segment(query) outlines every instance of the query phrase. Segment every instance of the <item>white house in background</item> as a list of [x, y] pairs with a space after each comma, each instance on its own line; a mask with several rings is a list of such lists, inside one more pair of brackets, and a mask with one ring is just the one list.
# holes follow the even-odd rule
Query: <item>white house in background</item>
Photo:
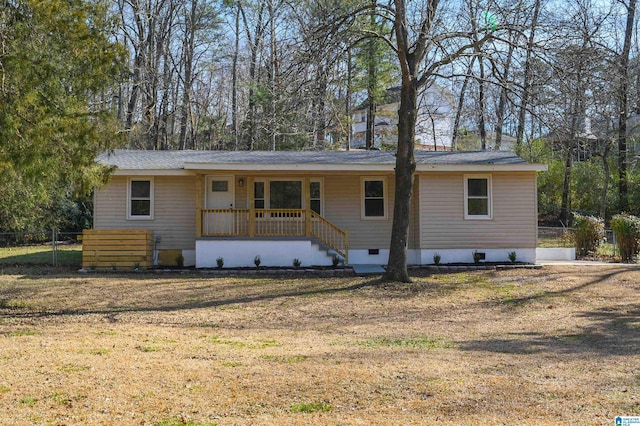
[[[455, 100], [451, 92], [433, 83], [421, 91], [418, 96], [418, 111], [415, 140], [416, 148], [435, 151], [447, 151], [451, 150], [455, 117]], [[394, 87], [387, 90], [384, 98], [376, 108], [374, 146], [379, 148], [385, 145], [395, 145], [397, 141], [398, 112], [400, 100], [400, 87]], [[366, 146], [367, 113], [368, 103], [364, 101], [352, 114], [352, 137], [351, 148], [362, 148]]]

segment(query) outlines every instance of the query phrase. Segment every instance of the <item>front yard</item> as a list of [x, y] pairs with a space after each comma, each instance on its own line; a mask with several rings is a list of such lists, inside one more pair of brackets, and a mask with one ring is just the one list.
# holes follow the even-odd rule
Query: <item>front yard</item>
[[538, 270], [487, 271], [417, 276], [414, 283], [382, 286], [363, 278], [262, 277], [240, 278], [213, 278], [203, 275], [123, 274], [81, 275], [53, 270], [32, 274], [23, 269], [5, 269], [0, 281], [0, 424], [137, 424], [154, 425], [311, 424], [392, 425], [423, 424], [613, 424], [615, 416], [640, 414], [640, 268], [609, 266], [604, 267], [548, 267]]

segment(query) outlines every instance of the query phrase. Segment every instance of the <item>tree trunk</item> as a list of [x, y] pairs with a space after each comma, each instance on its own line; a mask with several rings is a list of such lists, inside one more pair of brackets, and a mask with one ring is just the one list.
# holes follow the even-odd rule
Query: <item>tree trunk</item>
[[314, 96], [315, 98], [314, 103], [315, 107], [313, 112], [314, 116], [314, 149], [318, 149], [322, 150], [325, 149], [326, 139], [326, 132], [327, 128], [325, 112], [325, 101], [327, 90], [327, 76], [323, 66], [319, 64], [315, 83], [316, 87]]
[[618, 160], [619, 184], [618, 190], [619, 200], [619, 212], [626, 212], [628, 209], [628, 186], [627, 163], [627, 146], [626, 141], [628, 106], [628, 79], [629, 57], [633, 30], [636, 5], [636, 0], [629, 0], [629, 4], [627, 10], [627, 18], [623, 50], [620, 56], [619, 63], [620, 68], [619, 73], [620, 77], [619, 96], [618, 146], [619, 155]]
[[415, 80], [403, 81], [401, 92], [400, 105], [398, 113], [398, 147], [396, 155], [395, 181], [395, 197], [390, 251], [388, 263], [383, 279], [387, 281], [410, 282], [407, 267], [408, 232], [413, 181], [416, 165], [414, 155], [414, 140], [417, 111], [417, 89]]
[[503, 86], [501, 90], [499, 101], [496, 114], [495, 139], [494, 149], [500, 150], [501, 146], [503, 130], [505, 111], [507, 100], [507, 96], [508, 92], [507, 83], [515, 43], [515, 42], [510, 43], [508, 49], [507, 56], [504, 67], [504, 72], [502, 77], [503, 81]]
[[531, 24], [531, 28], [527, 44], [527, 48], [524, 67], [524, 75], [523, 88], [520, 107], [518, 115], [518, 123], [516, 133], [516, 152], [520, 151], [524, 136], [526, 115], [526, 111], [528, 107], [528, 102], [530, 94], [531, 81], [531, 58], [534, 46], [535, 36], [535, 32], [537, 25], [541, 0], [535, 0], [534, 9]]
[[480, 77], [479, 86], [479, 124], [478, 122], [481, 145], [481, 150], [486, 150], [486, 141], [487, 137], [486, 133], [485, 116], [485, 112], [486, 108], [485, 101], [484, 79], [485, 77], [484, 66], [484, 62], [481, 56], [479, 60]]
[[160, 100], [160, 104], [158, 122], [158, 137], [159, 149], [164, 150], [170, 149], [169, 142], [170, 138], [169, 131], [169, 123], [170, 117], [169, 106], [170, 88], [172, 77], [172, 72], [169, 59], [168, 60], [170, 45], [169, 47], [171, 31], [169, 30], [168, 36], [166, 40], [166, 44], [163, 44], [163, 59], [164, 67], [162, 75], [162, 95]]
[[474, 7], [473, 0], [468, 0], [469, 12], [471, 15], [472, 37], [475, 46], [474, 51], [475, 55], [478, 59], [479, 70], [478, 89], [478, 104], [477, 108], [478, 118], [478, 128], [481, 144], [481, 150], [486, 150], [486, 134], [485, 113], [486, 109], [485, 94], [485, 78], [484, 59], [482, 55], [481, 49], [478, 43], [478, 31], [476, 17], [477, 12]]
[[571, 206], [570, 189], [573, 149], [573, 141], [569, 141], [567, 149], [566, 157], [565, 162], [565, 171], [564, 176], [562, 198], [561, 205], [560, 220], [564, 226], [570, 226], [570, 220], [571, 222], [570, 214]]
[[275, 17], [274, 0], [269, 0], [268, 7], [269, 16], [270, 38], [270, 96], [270, 124], [271, 150], [276, 151], [276, 131], [277, 133], [276, 102], [277, 91], [276, 87], [277, 57], [275, 23]]
[[425, 84], [427, 75], [423, 74], [423, 78], [419, 78], [419, 68], [427, 53], [428, 39], [438, 6], [440, 0], [429, 0], [426, 6], [426, 14], [423, 19], [421, 30], [414, 42], [409, 39], [406, 2], [402, 0], [394, 0], [395, 10], [394, 29], [397, 47], [396, 53], [399, 61], [402, 79], [398, 115], [398, 134], [395, 173], [395, 195], [389, 256], [387, 268], [382, 278], [383, 281], [410, 282], [407, 267], [407, 258], [408, 232], [410, 217], [413, 180], [416, 164], [414, 156], [414, 140], [417, 115], [417, 94], [421, 84]]
[[134, 62], [133, 71], [133, 84], [129, 98], [126, 115], [125, 129], [128, 131], [132, 130], [133, 122], [133, 118], [138, 100], [139, 87], [139, 83], [141, 79], [141, 69], [143, 61], [142, 53], [136, 53]]
[[376, 110], [375, 100], [373, 96], [369, 96], [366, 120], [366, 143], [365, 145], [367, 150], [372, 149], [375, 145], [375, 108]]
[[237, 7], [235, 17], [235, 45], [232, 62], [232, 129], [234, 149], [236, 152], [239, 148], [238, 113], [238, 67], [239, 45], [240, 4], [240, 0], [238, 0], [236, 5]]
[[183, 45], [184, 50], [183, 54], [184, 68], [184, 73], [183, 96], [181, 110], [180, 124], [179, 145], [180, 149], [190, 148], [194, 148], [192, 140], [190, 144], [186, 142], [187, 129], [189, 125], [191, 113], [191, 102], [193, 59], [194, 55], [196, 24], [197, 0], [192, 0], [191, 5], [191, 9], [188, 16], [185, 16], [185, 37]]
[[470, 77], [476, 57], [473, 55], [467, 68], [466, 74], [460, 91], [456, 113], [454, 121], [453, 135], [452, 140], [452, 150], [456, 151], [459, 137], [459, 128], [462, 111], [467, 88]]
[[[369, 150], [375, 147], [375, 132], [376, 102], [375, 92], [376, 84], [376, 59], [375, 38], [370, 37], [368, 41], [367, 58], [367, 92], [368, 100], [366, 136], [366, 149]], [[372, 0], [371, 5], [370, 22], [371, 30], [375, 31], [376, 22], [375, 21], [376, 13], [375, 15], [376, 0]]]
[[611, 145], [607, 141], [602, 155], [603, 165], [604, 179], [600, 203], [600, 217], [604, 220], [606, 220], [606, 201], [610, 176], [610, 169], [608, 159], [609, 150]]
[[345, 110], [347, 121], [346, 144], [346, 150], [349, 151], [352, 138], [352, 128], [351, 105], [352, 77], [352, 62], [351, 51], [350, 48], [347, 52], [347, 84], [345, 98]]
[[242, 2], [238, 1], [238, 5], [246, 34], [250, 47], [249, 81], [248, 98], [247, 117], [245, 121], [247, 128], [246, 134], [248, 138], [246, 145], [246, 149], [253, 150], [256, 138], [256, 109], [255, 89], [258, 85], [258, 55], [260, 44], [264, 31], [263, 20], [264, 2], [260, 2], [260, 7], [258, 13], [258, 20], [255, 26], [255, 32], [251, 32], [244, 10], [242, 7]]

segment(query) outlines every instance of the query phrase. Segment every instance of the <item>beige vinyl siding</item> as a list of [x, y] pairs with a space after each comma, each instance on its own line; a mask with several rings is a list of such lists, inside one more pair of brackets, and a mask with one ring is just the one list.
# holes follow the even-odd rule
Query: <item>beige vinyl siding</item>
[[156, 237], [160, 237], [161, 241], [157, 245], [157, 249], [195, 249], [196, 177], [184, 176], [154, 176], [154, 220], [127, 220], [127, 177], [121, 176], [114, 176], [109, 184], [96, 190], [94, 211], [99, 213], [94, 215], [94, 229], [148, 229], [153, 230]]
[[493, 216], [491, 220], [464, 220], [464, 173], [453, 172], [449, 173], [424, 173], [420, 175], [420, 201], [421, 249], [504, 248], [536, 248], [537, 206], [536, 177], [535, 172], [491, 172]]
[[324, 212], [325, 218], [342, 229], [347, 229], [349, 233], [349, 249], [379, 249], [388, 248], [390, 243], [393, 206], [394, 178], [391, 174], [381, 174], [371, 173], [366, 176], [386, 178], [386, 189], [385, 200], [388, 213], [387, 219], [363, 220], [361, 216], [362, 193], [361, 189], [362, 181], [360, 175], [327, 175], [324, 179], [324, 199], [325, 205]]
[[[245, 209], [249, 208], [248, 191], [248, 177], [243, 175], [242, 176], [236, 175], [235, 178], [235, 203], [234, 205], [236, 209]], [[243, 181], [243, 186], [241, 187], [238, 185], [241, 178]]]

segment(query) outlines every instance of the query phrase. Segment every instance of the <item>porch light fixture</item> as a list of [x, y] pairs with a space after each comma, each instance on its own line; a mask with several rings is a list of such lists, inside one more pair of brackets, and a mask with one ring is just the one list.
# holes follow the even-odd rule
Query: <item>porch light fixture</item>
[[239, 188], [240, 187], [244, 187], [244, 182], [245, 184], [244, 178], [240, 178], [238, 181]]

